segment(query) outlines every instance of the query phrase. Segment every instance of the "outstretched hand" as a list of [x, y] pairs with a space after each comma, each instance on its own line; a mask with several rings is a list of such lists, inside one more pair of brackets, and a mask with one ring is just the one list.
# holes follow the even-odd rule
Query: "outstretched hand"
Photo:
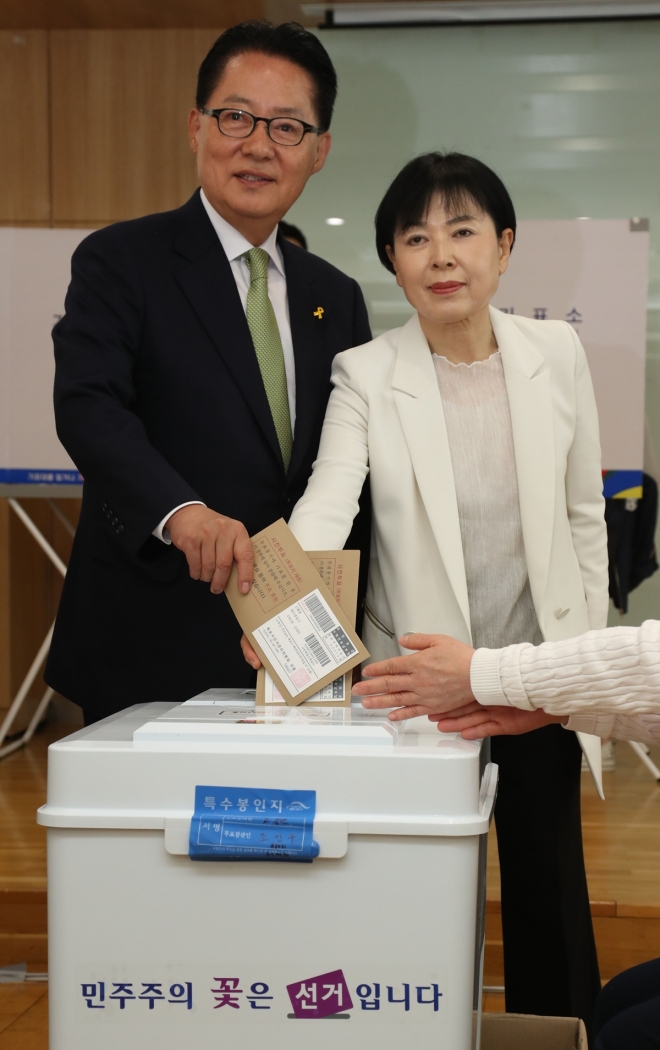
[[460, 733], [464, 739], [478, 739], [501, 735], [520, 735], [553, 723], [566, 723], [569, 716], [553, 716], [541, 710], [530, 711], [508, 706], [483, 706], [474, 701], [454, 710], [429, 715], [429, 720], [437, 723], [439, 731], [446, 733]]
[[370, 709], [397, 708], [388, 715], [391, 720], [400, 720], [449, 711], [474, 700], [470, 684], [470, 664], [474, 648], [445, 635], [409, 634], [399, 638], [400, 646], [410, 650], [417, 650], [413, 654], [389, 659], [368, 665], [363, 671], [363, 676], [369, 680], [353, 685], [353, 693], [364, 698], [363, 706]]

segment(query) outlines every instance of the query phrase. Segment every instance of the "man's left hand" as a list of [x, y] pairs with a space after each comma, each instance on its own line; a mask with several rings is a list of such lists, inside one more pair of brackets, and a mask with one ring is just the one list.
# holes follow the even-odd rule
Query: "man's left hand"
[[362, 675], [370, 679], [353, 685], [353, 693], [364, 698], [363, 706], [370, 709], [399, 708], [388, 715], [391, 720], [401, 720], [434, 713], [440, 713], [461, 707], [474, 699], [470, 684], [470, 664], [474, 648], [445, 635], [410, 634], [400, 637], [399, 642], [405, 649], [418, 650], [414, 654], [389, 659], [368, 665]]

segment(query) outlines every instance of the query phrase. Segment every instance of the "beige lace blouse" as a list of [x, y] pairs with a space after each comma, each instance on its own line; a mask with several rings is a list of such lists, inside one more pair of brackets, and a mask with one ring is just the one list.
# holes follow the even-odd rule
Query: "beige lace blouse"
[[513, 643], [542, 641], [529, 584], [523, 539], [510, 412], [501, 357], [498, 350], [485, 361], [456, 365], [434, 353], [433, 359], [444, 410], [456, 491], [467, 582], [473, 646], [499, 648]]

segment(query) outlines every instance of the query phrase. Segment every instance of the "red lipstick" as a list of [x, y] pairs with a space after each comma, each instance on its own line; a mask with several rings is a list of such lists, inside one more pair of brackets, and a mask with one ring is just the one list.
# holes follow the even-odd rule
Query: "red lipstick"
[[430, 290], [435, 294], [442, 295], [448, 295], [453, 293], [464, 287], [463, 283], [454, 281], [447, 281], [445, 282], [438, 282], [430, 286]]

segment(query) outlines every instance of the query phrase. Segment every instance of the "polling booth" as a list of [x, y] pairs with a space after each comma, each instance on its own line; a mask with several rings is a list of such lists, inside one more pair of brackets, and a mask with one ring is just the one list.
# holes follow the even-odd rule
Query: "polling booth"
[[[586, 349], [598, 404], [603, 455], [607, 494], [618, 494], [641, 485], [643, 447], [644, 379], [650, 226], [647, 219], [522, 220], [518, 225], [516, 246], [492, 305], [504, 311], [534, 318], [567, 320], [574, 327]], [[62, 229], [4, 229], [0, 229], [0, 487], [3, 495], [59, 495], [79, 494], [83, 479], [57, 438], [52, 407], [54, 367], [51, 329], [63, 313], [72, 252], [90, 231]]]
[[[82, 229], [0, 228], [0, 499], [7, 499], [10, 508], [62, 577], [67, 567], [19, 499], [37, 497], [48, 502], [54, 515], [71, 536], [76, 530], [59, 505], [61, 499], [81, 499], [83, 479], [57, 437], [52, 403], [55, 365], [51, 333], [54, 325], [64, 313], [64, 301], [70, 277], [72, 252], [90, 231]], [[19, 737], [15, 735], [20, 723], [26, 724], [24, 705], [28, 705], [32, 687], [48, 654], [54, 625], [50, 626], [0, 723], [0, 760], [28, 742], [45, 714], [54, 692], [47, 687]]]
[[641, 498], [644, 446], [645, 379], [650, 236], [648, 219], [620, 219], [522, 220], [518, 226], [516, 241], [507, 272], [503, 276], [492, 305], [503, 311], [543, 321], [551, 319], [563, 320], [573, 327], [585, 348], [598, 406], [605, 496], [626, 499]]
[[254, 693], [215, 690], [181, 705], [155, 704], [133, 707], [50, 746], [48, 800], [37, 819], [48, 828], [51, 1050], [130, 1050], [198, 1048], [309, 1050], [316, 1048], [466, 1050], [479, 1045], [479, 1006], [485, 888], [485, 845], [497, 780], [496, 767], [482, 762], [480, 744], [388, 721], [384, 713], [347, 708], [254, 706]]
[[64, 300], [70, 279], [71, 257], [76, 247], [92, 231], [79, 229], [31, 229], [0, 227], [0, 421], [0, 484], [3, 495], [44, 494], [43, 486], [58, 495], [67, 495], [70, 487], [80, 496], [82, 477], [56, 436], [52, 400], [55, 365], [51, 331], [64, 312]]

